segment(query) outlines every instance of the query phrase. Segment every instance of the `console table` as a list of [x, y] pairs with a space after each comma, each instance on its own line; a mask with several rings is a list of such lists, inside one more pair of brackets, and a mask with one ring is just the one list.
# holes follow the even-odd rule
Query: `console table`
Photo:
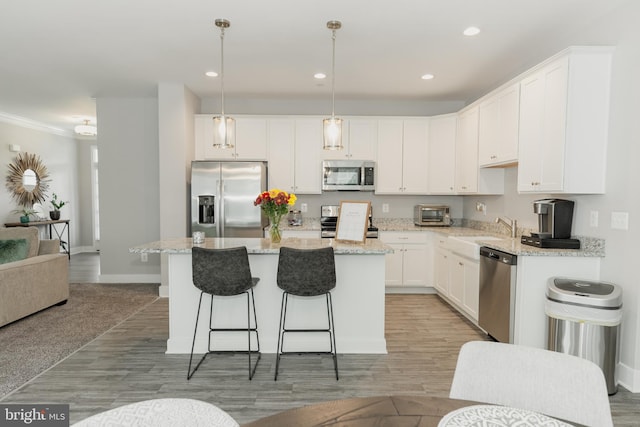
[[[60, 245], [65, 253], [67, 254], [70, 260], [70, 221], [69, 219], [61, 219], [59, 220], [47, 220], [31, 221], [27, 223], [16, 222], [3, 224], [6, 227], [22, 227], [37, 226], [35, 227], [44, 226], [48, 226], [48, 231], [49, 239], [52, 239], [52, 233], [54, 232], [60, 241]], [[55, 227], [55, 224], [64, 224], [61, 230]], [[62, 238], [66, 232], [66, 241]]]

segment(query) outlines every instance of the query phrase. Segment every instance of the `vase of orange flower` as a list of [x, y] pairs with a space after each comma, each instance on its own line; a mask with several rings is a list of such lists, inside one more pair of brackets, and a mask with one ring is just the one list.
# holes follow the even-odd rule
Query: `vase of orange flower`
[[274, 188], [260, 193], [254, 202], [254, 206], [260, 206], [269, 220], [270, 224], [269, 230], [271, 241], [278, 244], [281, 240], [280, 222], [283, 216], [288, 213], [289, 207], [295, 204], [297, 198], [295, 194]]

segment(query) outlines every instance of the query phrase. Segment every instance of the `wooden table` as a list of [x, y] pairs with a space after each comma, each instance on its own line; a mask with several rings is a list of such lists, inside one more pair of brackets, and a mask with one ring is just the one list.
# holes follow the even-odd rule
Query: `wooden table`
[[448, 413], [456, 409], [477, 404], [476, 402], [439, 397], [419, 396], [381, 396], [375, 397], [355, 398], [326, 402], [285, 411], [243, 425], [243, 427], [274, 427], [351, 426], [407, 426], [436, 427], [441, 419]]
[[[17, 222], [3, 224], [6, 227], [11, 227], [48, 226], [48, 231], [49, 239], [52, 239], [52, 232], [55, 231], [56, 236], [60, 241], [60, 245], [64, 251], [68, 255], [68, 259], [70, 259], [70, 220], [68, 219], [62, 219], [58, 220], [51, 220], [31, 221], [27, 223]], [[60, 232], [55, 226], [55, 224], [65, 224]], [[67, 240], [63, 240], [62, 236], [63, 236], [66, 230]]]

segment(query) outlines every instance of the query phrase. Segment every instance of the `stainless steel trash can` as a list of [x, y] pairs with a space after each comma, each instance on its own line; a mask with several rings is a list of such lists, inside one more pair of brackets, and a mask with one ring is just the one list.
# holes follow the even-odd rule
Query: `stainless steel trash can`
[[545, 305], [545, 310], [548, 320], [548, 332], [547, 349], [577, 356], [594, 362], [601, 368], [604, 374], [609, 395], [616, 394], [618, 386], [616, 372], [619, 356], [619, 330], [622, 317], [622, 292], [620, 287], [612, 283], [591, 281], [558, 277], [553, 277], [548, 280]]

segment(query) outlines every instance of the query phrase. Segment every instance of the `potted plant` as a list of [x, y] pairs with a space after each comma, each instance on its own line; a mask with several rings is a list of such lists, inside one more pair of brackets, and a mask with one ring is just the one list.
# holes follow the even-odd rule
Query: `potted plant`
[[60, 218], [60, 209], [66, 204], [70, 202], [66, 201], [63, 201], [58, 199], [58, 197], [55, 192], [54, 194], [53, 192], [52, 198], [50, 202], [54, 209], [53, 210], [49, 212], [50, 218], [53, 220], [59, 220]]
[[13, 213], [21, 214], [20, 215], [20, 222], [23, 223], [28, 223], [30, 222], [30, 218], [32, 215], [36, 215], [36, 213], [33, 209], [29, 208], [21, 208], [23, 209], [14, 210]]

